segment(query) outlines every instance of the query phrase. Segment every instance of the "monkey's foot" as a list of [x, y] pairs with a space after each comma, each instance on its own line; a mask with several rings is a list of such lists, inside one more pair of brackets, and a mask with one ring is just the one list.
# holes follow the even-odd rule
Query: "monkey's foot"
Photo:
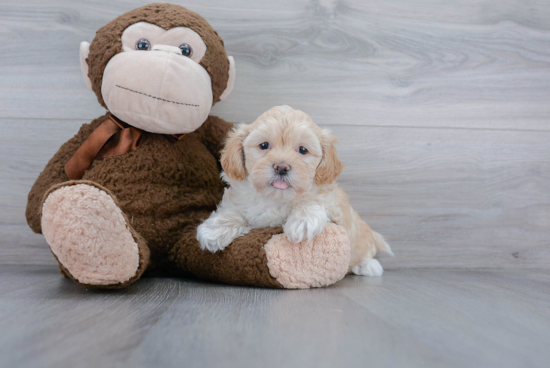
[[137, 280], [146, 267], [149, 256], [149, 252], [144, 240], [131, 228], [122, 212], [111, 195], [92, 183], [69, 182], [51, 189], [42, 207], [42, 231], [63, 272], [76, 281], [85, 285], [104, 288], [123, 287]]
[[349, 239], [345, 229], [335, 224], [328, 224], [323, 232], [315, 237], [312, 242], [303, 241], [299, 243], [291, 243], [285, 234], [274, 235], [265, 245], [267, 264], [271, 275], [285, 288], [306, 288], [328, 286], [342, 279], [347, 273], [350, 261], [351, 248]]

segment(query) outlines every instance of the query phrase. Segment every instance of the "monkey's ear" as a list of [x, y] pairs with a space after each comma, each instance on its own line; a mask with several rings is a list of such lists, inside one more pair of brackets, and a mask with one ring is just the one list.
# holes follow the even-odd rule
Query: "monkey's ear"
[[220, 100], [223, 100], [227, 98], [233, 89], [236, 75], [236, 71], [234, 58], [232, 56], [228, 56], [229, 64], [229, 76], [226, 89], [224, 91], [220, 97]]
[[92, 90], [91, 80], [90, 79], [88, 75], [88, 70], [89, 68], [87, 63], [86, 60], [89, 54], [89, 51], [90, 43], [83, 41], [80, 45], [80, 63], [81, 69], [86, 86], [91, 90]]

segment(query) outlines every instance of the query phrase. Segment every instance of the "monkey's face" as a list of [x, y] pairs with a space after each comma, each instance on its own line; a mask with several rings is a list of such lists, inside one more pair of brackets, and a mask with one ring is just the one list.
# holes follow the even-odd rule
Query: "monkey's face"
[[110, 59], [104, 71], [101, 92], [108, 109], [112, 114], [134, 126], [153, 133], [176, 134], [193, 132], [207, 119], [213, 100], [210, 75], [199, 63], [206, 50], [206, 46], [199, 35], [189, 28], [179, 27], [166, 31], [158, 26], [143, 22], [127, 27], [122, 36], [123, 51]]
[[[91, 46], [86, 43], [81, 43], [81, 65], [86, 78], [91, 77], [86, 83], [98, 94], [99, 101], [115, 116], [133, 126], [152, 133], [171, 134], [180, 134], [192, 132], [202, 125], [207, 118], [214, 102], [227, 96], [232, 88], [234, 77], [234, 63], [231, 57], [227, 58], [222, 42], [217, 34], [204, 38], [193, 29], [179, 25], [168, 29], [143, 21], [127, 25], [118, 40], [121, 50], [108, 58], [101, 53], [110, 51], [110, 47], [96, 48], [95, 55], [91, 54], [97, 41], [100, 47], [105, 38], [99, 37], [104, 30], [99, 31]], [[97, 68], [88, 72], [88, 65], [93, 68], [94, 58], [106, 64], [104, 69]], [[207, 41], [213, 38], [214, 50], [207, 50]], [[214, 44], [215, 37], [219, 38], [222, 48]], [[225, 90], [220, 88], [219, 84], [225, 84]]]

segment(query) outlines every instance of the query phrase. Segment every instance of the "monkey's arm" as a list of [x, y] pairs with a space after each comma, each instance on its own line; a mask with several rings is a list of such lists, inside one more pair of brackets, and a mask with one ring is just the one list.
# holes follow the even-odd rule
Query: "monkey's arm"
[[247, 234], [237, 238], [224, 250], [214, 253], [207, 250], [201, 250], [197, 237], [197, 230], [193, 227], [184, 230], [181, 238], [171, 250], [170, 259], [174, 262], [179, 273], [230, 284], [277, 288], [301, 288], [318, 287], [330, 285], [343, 278], [348, 271], [351, 249], [348, 236], [344, 228], [330, 223], [312, 242], [294, 243], [289, 242], [281, 227], [254, 229]]
[[34, 184], [28, 196], [28, 201], [26, 211], [26, 216], [28, 224], [33, 231], [37, 233], [41, 233], [41, 207], [44, 195], [52, 186], [69, 180], [65, 172], [64, 166], [84, 142], [99, 125], [107, 119], [106, 115], [94, 120], [89, 124], [84, 124], [75, 136], [61, 146], [61, 147], [48, 163]]
[[219, 162], [220, 157], [220, 153], [223, 148], [226, 138], [229, 132], [234, 126], [232, 123], [229, 123], [222, 119], [216, 116], [209, 116], [205, 123], [195, 132], [199, 135], [201, 141], [216, 158]]

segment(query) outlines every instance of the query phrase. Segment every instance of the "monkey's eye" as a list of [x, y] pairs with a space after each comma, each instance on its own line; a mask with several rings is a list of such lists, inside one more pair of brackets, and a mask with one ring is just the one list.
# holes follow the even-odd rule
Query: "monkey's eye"
[[150, 42], [146, 39], [141, 39], [137, 41], [136, 46], [136, 50], [139, 50], [146, 51], [150, 49]]
[[265, 150], [269, 148], [270, 146], [268, 142], [264, 142], [260, 144], [259, 143], [259, 147], [261, 150]]
[[179, 46], [179, 47], [181, 51], [183, 56], [189, 57], [192, 55], [193, 51], [190, 45], [189, 45], [185, 43]]
[[303, 155], [307, 154], [308, 152], [308, 151], [305, 147], [301, 146], [300, 146], [298, 150], [299, 153]]

